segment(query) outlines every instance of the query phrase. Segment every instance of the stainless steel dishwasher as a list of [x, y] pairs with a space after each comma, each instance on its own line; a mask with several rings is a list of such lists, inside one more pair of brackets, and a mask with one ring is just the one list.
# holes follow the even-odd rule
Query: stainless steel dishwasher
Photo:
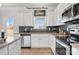
[[21, 47], [31, 47], [31, 34], [21, 34], [22, 37], [21, 42]]

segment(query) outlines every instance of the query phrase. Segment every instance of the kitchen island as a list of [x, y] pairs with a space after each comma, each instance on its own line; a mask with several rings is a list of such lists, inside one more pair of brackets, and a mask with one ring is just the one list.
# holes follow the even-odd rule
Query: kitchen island
[[6, 38], [5, 42], [1, 43], [0, 44], [0, 55], [20, 55], [21, 53], [21, 37], [17, 35], [14, 35], [12, 38], [11, 36]]

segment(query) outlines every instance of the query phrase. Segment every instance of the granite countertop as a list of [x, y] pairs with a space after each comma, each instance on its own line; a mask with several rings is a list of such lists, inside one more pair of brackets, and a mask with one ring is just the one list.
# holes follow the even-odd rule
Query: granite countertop
[[62, 34], [56, 33], [50, 33], [53, 35], [62, 37], [69, 36], [69, 35]]
[[61, 34], [54, 32], [37, 32], [33, 33], [35, 32], [25, 33], [19, 33], [15, 32], [14, 34], [51, 34], [55, 36], [63, 37], [70, 36], [68, 35]]
[[1, 48], [10, 44], [20, 39], [21, 37], [17, 35], [12, 36], [8, 37], [7, 37], [5, 41], [6, 42], [0, 43], [0, 48]]

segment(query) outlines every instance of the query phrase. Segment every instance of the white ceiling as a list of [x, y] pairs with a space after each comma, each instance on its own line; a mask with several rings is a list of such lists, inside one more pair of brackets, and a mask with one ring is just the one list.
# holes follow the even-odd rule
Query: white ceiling
[[54, 8], [59, 4], [57, 3], [2, 3], [2, 7], [54, 7]]
[[33, 10], [33, 9], [28, 10], [28, 8], [37, 8], [35, 9], [39, 8], [43, 8], [41, 7], [47, 8], [48, 11], [54, 11], [57, 6], [59, 3], [2, 3], [0, 9], [0, 11], [4, 11], [2, 12], [6, 11], [10, 11], [14, 10], [12, 11], [17, 10], [21, 12], [25, 12], [28, 11], [26, 12], [30, 11], [29, 12]]

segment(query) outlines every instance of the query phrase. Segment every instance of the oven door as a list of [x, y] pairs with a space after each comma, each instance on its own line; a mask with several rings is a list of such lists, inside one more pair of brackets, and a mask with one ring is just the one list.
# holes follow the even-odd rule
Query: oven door
[[70, 47], [71, 46], [67, 45], [59, 40], [56, 40], [56, 55], [70, 55]]

